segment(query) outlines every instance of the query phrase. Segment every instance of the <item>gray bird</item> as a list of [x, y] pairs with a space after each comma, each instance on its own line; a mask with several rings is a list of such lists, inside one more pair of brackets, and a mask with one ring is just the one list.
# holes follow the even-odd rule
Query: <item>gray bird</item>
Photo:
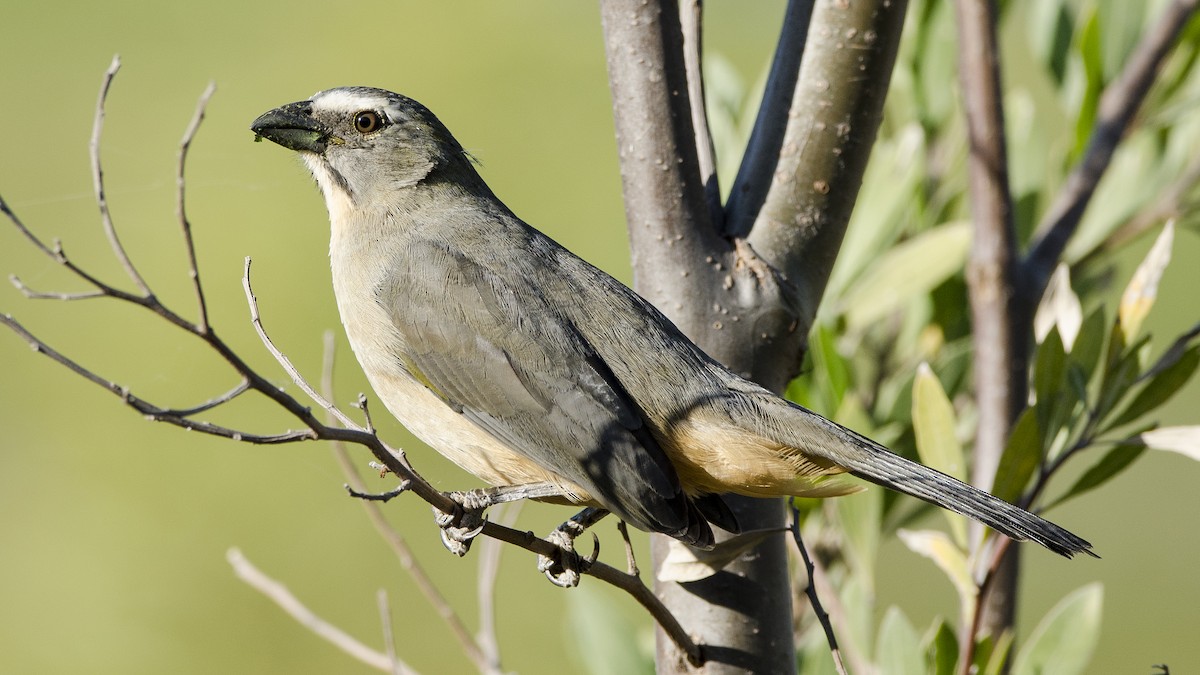
[[1058, 526], [944, 474], [901, 457], [870, 440], [740, 377], [709, 357], [646, 300], [519, 219], [489, 189], [456, 139], [426, 107], [404, 96], [375, 88], [334, 88], [262, 114], [250, 128], [255, 134], [299, 153], [323, 192], [331, 222], [330, 255], [335, 296], [349, 341], [374, 390], [387, 407], [413, 434], [455, 463], [493, 486], [550, 484], [559, 501], [603, 508], [640, 529], [662, 533], [699, 547], [712, 546], [711, 522], [734, 532], [738, 525], [720, 495], [828, 497], [857, 491], [855, 484], [829, 478], [845, 472], [976, 519], [1017, 540], [1032, 540], [1063, 556], [1090, 552], [1090, 543]]

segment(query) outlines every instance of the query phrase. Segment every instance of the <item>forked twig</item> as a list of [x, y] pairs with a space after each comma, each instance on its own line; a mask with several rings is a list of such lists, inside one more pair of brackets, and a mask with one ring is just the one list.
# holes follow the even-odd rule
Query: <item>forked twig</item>
[[105, 104], [110, 86], [121, 65], [119, 56], [115, 56], [104, 76], [96, 107], [93, 125], [93, 130], [89, 145], [93, 181], [96, 202], [100, 211], [103, 228], [114, 253], [128, 275], [146, 296], [152, 295], [148, 286], [128, 256], [115, 230], [107, 200], [100, 155], [100, 149], [105, 113]]
[[200, 97], [194, 115], [185, 132], [180, 144], [177, 166], [177, 215], [183, 233], [188, 259], [189, 271], [197, 301], [199, 317], [198, 326], [203, 333], [209, 329], [207, 306], [199, 275], [191, 226], [186, 214], [185, 201], [186, 182], [185, 177], [186, 158], [191, 145], [202, 121], [209, 101], [215, 92], [215, 83], [211, 81]]

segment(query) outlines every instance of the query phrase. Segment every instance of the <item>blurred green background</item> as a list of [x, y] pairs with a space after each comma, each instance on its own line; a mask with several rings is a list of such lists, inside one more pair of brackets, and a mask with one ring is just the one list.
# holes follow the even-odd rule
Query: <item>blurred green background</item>
[[[584, 257], [628, 282], [629, 266], [599, 17], [595, 2], [317, 4], [312, 2], [72, 3], [64, 6], [16, 0], [0, 11], [7, 29], [0, 47], [1, 194], [38, 236], [61, 239], [73, 260], [127, 288], [106, 246], [91, 193], [87, 146], [99, 78], [115, 52], [125, 63], [110, 94], [103, 150], [111, 211], [131, 255], [163, 298], [186, 315], [194, 315], [174, 213], [176, 145], [208, 80], [219, 86], [188, 164], [189, 207], [213, 323], [222, 336], [289, 390], [294, 389], [253, 336], [240, 286], [242, 259], [253, 257], [255, 288], [268, 330], [301, 370], [315, 377], [320, 368], [322, 331], [338, 328], [341, 403], [367, 388], [341, 336], [327, 275], [325, 207], [297, 158], [270, 144], [253, 145], [247, 126], [260, 112], [335, 85], [366, 84], [405, 92], [432, 108], [477, 158], [490, 185], [517, 213]], [[232, 576], [223, 554], [234, 545], [323, 616], [369, 644], [381, 646], [374, 593], [384, 587], [391, 594], [399, 653], [424, 672], [467, 672], [469, 664], [341, 486], [344, 480], [323, 444], [254, 447], [146, 423], [109, 394], [31, 352], [18, 338], [0, 330], [0, 587], [0, 672], [366, 672], [364, 668], [310, 634]], [[1098, 492], [1054, 513], [1056, 519], [1091, 539], [1105, 559], [1068, 562], [1028, 549], [1023, 630], [1065, 594], [1096, 579], [1106, 584], [1104, 632], [1093, 672], [1146, 672], [1163, 661], [1181, 672], [1200, 665], [1200, 647], [1194, 638], [1200, 592], [1195, 576], [1200, 467], [1183, 457], [1153, 454]], [[221, 362], [153, 316], [110, 301], [35, 302], [0, 284], [0, 311], [12, 314], [51, 345], [155, 402], [178, 407], [196, 404], [236, 383]], [[627, 617], [634, 635], [647, 636], [651, 625], [630, 601], [595, 583], [566, 593], [544, 582], [527, 553], [505, 552], [497, 600], [501, 652], [506, 670], [546, 674], [581, 668], [569, 631], [586, 607], [603, 605]], [[783, 2], [708, 2], [706, 49], [722, 54], [747, 83], [757, 80], [770, 57]], [[475, 555], [459, 560], [442, 551], [424, 503], [402, 498], [387, 508], [468, 625], [475, 626]], [[880, 586], [880, 608], [899, 603], [918, 627], [957, 610], [951, 590], [929, 564], [892, 541]], [[1194, 233], [1181, 231], [1161, 296], [1148, 328], [1164, 339], [1195, 323], [1200, 251]], [[7, 223], [0, 223], [0, 268], [39, 290], [84, 290], [80, 284], [35, 251]], [[477, 484], [410, 438], [376, 406], [384, 437], [405, 448], [424, 475], [448, 490]], [[270, 407], [247, 401], [213, 419], [271, 433], [294, 425]], [[1200, 392], [1194, 384], [1161, 416], [1164, 424], [1195, 423]], [[535, 504], [523, 510], [520, 526], [545, 532], [569, 512]], [[602, 525], [607, 560], [621, 561], [614, 529]], [[1130, 251], [1123, 279], [1149, 243]]]

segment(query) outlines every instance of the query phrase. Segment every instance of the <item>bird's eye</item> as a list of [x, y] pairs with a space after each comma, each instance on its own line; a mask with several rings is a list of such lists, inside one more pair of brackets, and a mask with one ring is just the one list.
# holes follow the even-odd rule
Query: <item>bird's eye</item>
[[356, 130], [363, 134], [371, 133], [379, 130], [383, 126], [383, 122], [379, 114], [373, 111], [362, 111], [354, 114], [354, 125]]

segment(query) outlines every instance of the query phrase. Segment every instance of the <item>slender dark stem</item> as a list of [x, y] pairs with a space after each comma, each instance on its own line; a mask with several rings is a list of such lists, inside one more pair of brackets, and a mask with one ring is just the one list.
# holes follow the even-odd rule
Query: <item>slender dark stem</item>
[[805, 566], [807, 578], [805, 593], [812, 607], [813, 611], [824, 631], [837, 672], [841, 675], [847, 675], [841, 652], [828, 614], [821, 603], [816, 587], [815, 576], [815, 565], [809, 554], [801, 536], [799, 510], [793, 502], [789, 504], [792, 516], [791, 528], [792, 536]]
[[1044, 216], [1035, 233], [1035, 239], [1024, 261], [1024, 266], [1032, 285], [1028, 292], [1034, 297], [1039, 297], [1082, 217], [1121, 140], [1125, 135], [1156, 77], [1159, 68], [1180, 34], [1196, 10], [1200, 0], [1172, 0], [1152, 27], [1144, 34], [1118, 77], [1106, 87], [1099, 100], [1095, 124], [1082, 158], [1069, 175], [1063, 188]]

